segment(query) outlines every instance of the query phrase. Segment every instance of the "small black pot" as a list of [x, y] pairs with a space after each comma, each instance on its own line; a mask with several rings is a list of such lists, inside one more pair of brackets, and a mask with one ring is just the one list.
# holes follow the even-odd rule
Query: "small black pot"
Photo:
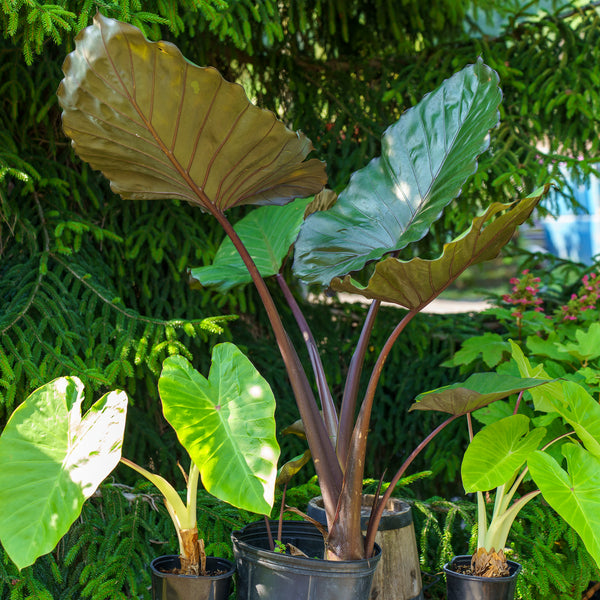
[[[238, 600], [368, 600], [374, 572], [381, 555], [381, 549], [376, 545], [376, 554], [372, 558], [353, 561], [323, 561], [324, 543], [322, 535], [312, 523], [300, 521], [283, 521], [282, 542], [292, 544], [307, 554], [310, 558], [286, 555], [270, 551], [265, 522], [261, 521], [246, 526], [243, 530], [232, 532], [233, 547], [238, 576], [237, 595]], [[278, 522], [271, 521], [271, 531], [276, 535]]]
[[222, 574], [211, 576], [195, 576], [175, 574], [168, 572], [164, 572], [180, 567], [180, 560], [178, 555], [168, 555], [156, 558], [152, 561], [150, 566], [152, 574], [152, 600], [227, 600], [229, 595], [231, 580], [235, 572], [235, 565], [226, 559], [211, 557], [207, 557], [206, 567], [208, 571], [226, 571]]
[[516, 579], [522, 568], [520, 564], [513, 561], [508, 561], [510, 576], [491, 578], [462, 574], [452, 570], [457, 566], [468, 566], [471, 562], [471, 555], [455, 556], [451, 562], [442, 567], [446, 575], [447, 589], [447, 600], [514, 600], [516, 585]]

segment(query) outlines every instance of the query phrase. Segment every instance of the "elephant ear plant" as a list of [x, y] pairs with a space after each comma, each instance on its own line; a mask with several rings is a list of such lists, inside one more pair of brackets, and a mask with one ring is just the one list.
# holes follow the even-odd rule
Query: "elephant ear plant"
[[38, 557], [52, 550], [80, 514], [85, 500], [91, 496], [120, 461], [150, 480], [162, 494], [179, 539], [181, 571], [186, 575], [204, 575], [204, 544], [198, 537], [196, 518], [196, 497], [199, 478], [209, 493], [237, 507], [262, 514], [269, 514], [272, 507], [279, 449], [275, 436], [274, 397], [268, 384], [235, 345], [226, 343], [215, 346], [208, 380], [197, 372], [185, 358], [176, 355], [165, 360], [158, 386], [165, 416], [191, 458], [185, 502], [166, 479], [141, 467], [121, 456], [128, 398], [124, 392], [112, 392], [102, 397], [82, 417], [83, 385], [76, 377], [64, 377], [53, 380], [32, 393], [14, 412], [0, 437], [0, 506], [0, 539], [8, 555], [20, 569], [33, 564]]
[[[383, 136], [381, 156], [353, 175], [347, 188], [336, 198], [333, 193], [319, 195], [296, 236], [305, 205], [257, 208], [254, 222], [237, 231], [224, 213], [238, 205], [282, 205], [320, 192], [326, 183], [324, 164], [313, 158], [305, 160], [313, 147], [303, 134], [288, 130], [273, 114], [251, 105], [241, 86], [224, 81], [216, 70], [192, 65], [171, 43], [147, 41], [137, 28], [98, 15], [93, 25], [81, 32], [63, 67], [65, 76], [58, 91], [64, 129], [76, 153], [110, 180], [112, 189], [126, 199], [183, 199], [214, 216], [230, 240], [221, 255], [225, 269], [219, 277], [218, 266], [210, 272], [206, 283], [222, 289], [250, 278], [261, 297], [289, 377], [319, 479], [328, 522], [327, 556], [332, 559], [358, 559], [372, 554], [374, 533], [364, 542], [360, 527], [361, 492], [369, 421], [379, 377], [393, 344], [412, 318], [443, 291], [470, 265], [495, 257], [520, 224], [528, 218], [545, 190], [509, 204], [494, 203], [474, 219], [470, 228], [445, 246], [442, 256], [433, 260], [400, 260], [397, 253], [425, 236], [447, 206], [455, 200], [489, 143], [488, 131], [498, 124], [501, 94], [496, 73], [480, 60], [457, 73], [400, 118]], [[304, 281], [358, 294], [373, 300], [350, 365], [342, 399], [332, 399], [315, 341], [279, 269], [295, 243], [294, 273]], [[389, 301], [408, 309], [382, 348], [355, 420], [360, 373], [380, 302]], [[275, 276], [293, 310], [307, 345], [319, 400], [285, 329], [263, 276]], [[370, 263], [376, 263], [371, 280], [362, 284], [355, 275]], [[372, 512], [371, 529], [375, 531], [387, 498], [383, 497]], [[324, 198], [336, 203], [327, 210], [317, 210]]]

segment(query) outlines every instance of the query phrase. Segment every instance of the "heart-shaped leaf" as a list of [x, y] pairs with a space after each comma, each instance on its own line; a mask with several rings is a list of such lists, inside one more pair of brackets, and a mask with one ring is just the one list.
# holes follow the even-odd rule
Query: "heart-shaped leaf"
[[475, 218], [469, 230], [445, 246], [442, 256], [434, 260], [426, 260], [415, 258], [407, 262], [391, 257], [386, 258], [379, 262], [367, 286], [363, 286], [348, 275], [343, 279], [335, 278], [330, 282], [333, 290], [359, 294], [367, 298], [395, 303], [412, 310], [418, 311], [438, 296], [448, 285], [454, 281], [470, 266], [496, 257], [501, 249], [512, 237], [517, 227], [526, 220], [545, 192], [543, 188], [531, 196], [515, 203], [509, 204], [494, 203], [480, 216]]
[[545, 384], [545, 380], [530, 378], [521, 378], [499, 373], [477, 373], [470, 376], [465, 382], [453, 384], [418, 395], [414, 404], [410, 407], [409, 411], [420, 410], [424, 411], [433, 410], [444, 412], [454, 415], [461, 415], [479, 409], [491, 403], [527, 389]]
[[[234, 228], [252, 257], [260, 273], [263, 278], [277, 274], [298, 234], [299, 229], [304, 219], [304, 213], [311, 199], [298, 199], [284, 206], [263, 206], [251, 212], [237, 223]], [[235, 286], [251, 282], [251, 276], [231, 240], [227, 236], [220, 246], [211, 265], [192, 269], [191, 276], [198, 283], [192, 282], [192, 287], [212, 287], [223, 294]]]
[[568, 472], [563, 469], [555, 459], [543, 452], [538, 451], [529, 457], [528, 464], [532, 477], [541, 491], [544, 498], [557, 513], [579, 534], [591, 556], [600, 566], [600, 459], [594, 456], [577, 444], [564, 444], [562, 450], [567, 462]]
[[128, 199], [181, 198], [207, 209], [222, 211], [239, 204], [282, 204], [291, 199], [317, 193], [327, 180], [323, 163], [315, 159], [303, 162], [313, 146], [303, 134], [291, 131], [270, 112], [251, 105], [241, 85], [227, 83], [215, 69], [198, 67], [185, 59], [174, 45], [166, 42], [150, 43], [136, 27], [97, 14], [93, 24], [77, 36], [75, 50], [68, 55], [63, 67], [65, 76], [58, 90], [64, 130], [78, 155], [110, 180], [113, 191]]
[[510, 482], [516, 471], [522, 467], [530, 455], [537, 450], [546, 432], [545, 428], [539, 427], [529, 431], [530, 419], [524, 415], [516, 414], [486, 426], [474, 436], [465, 453], [461, 468], [461, 472], [464, 488], [467, 493], [478, 491], [487, 491]]
[[279, 448], [276, 440], [274, 415], [275, 400], [270, 387], [240, 350], [234, 344], [225, 343], [214, 346], [208, 380], [195, 370], [186, 359], [180, 356], [169, 357], [164, 361], [159, 383], [159, 389], [165, 417], [177, 433], [178, 438], [200, 471], [203, 484], [209, 493], [239, 508], [262, 514], [269, 514], [273, 503]]
[[15, 411], [9, 420], [0, 438], [0, 539], [9, 556], [20, 569], [33, 564], [38, 557], [52, 550], [79, 516], [85, 500], [91, 496], [120, 460], [128, 397], [122, 392], [112, 392], [103, 396], [81, 417], [84, 385], [77, 378], [65, 377], [56, 379], [34, 391]]
[[423, 237], [448, 204], [459, 194], [467, 178], [476, 171], [477, 157], [489, 146], [488, 132], [499, 120], [498, 108], [501, 100], [497, 74], [479, 60], [476, 65], [470, 65], [444, 82], [438, 89], [424, 97], [419, 104], [405, 112], [397, 123], [388, 128], [383, 137], [381, 157], [373, 160], [364, 168], [356, 172], [332, 209], [311, 215], [302, 227], [296, 247], [295, 270], [298, 276], [308, 282], [319, 282], [327, 286], [334, 277], [361, 270], [364, 265]]

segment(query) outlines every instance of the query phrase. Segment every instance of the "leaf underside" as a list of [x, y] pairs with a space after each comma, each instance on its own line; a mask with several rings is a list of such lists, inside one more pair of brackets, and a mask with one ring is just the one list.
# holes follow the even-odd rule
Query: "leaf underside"
[[443, 254], [435, 260], [425, 260], [417, 257], [409, 261], [403, 261], [390, 256], [377, 263], [374, 273], [365, 287], [348, 275], [344, 279], [334, 278], [330, 286], [337, 291], [358, 294], [370, 299], [374, 299], [397, 304], [414, 311], [420, 310], [434, 299], [466, 270], [470, 266], [494, 258], [512, 237], [515, 231], [529, 216], [548, 188], [544, 188], [526, 199], [510, 204], [493, 203], [482, 215], [475, 218], [469, 230], [444, 246]]
[[215, 69], [199, 67], [186, 60], [174, 44], [166, 42], [149, 42], [136, 27], [96, 14], [93, 25], [83, 30], [76, 38], [76, 49], [68, 55], [63, 66], [64, 77], [58, 90], [64, 130], [78, 155], [110, 180], [112, 189], [126, 199], [181, 198], [208, 210], [222, 211], [240, 204], [283, 204], [292, 199], [317, 193], [326, 183], [324, 164], [315, 159], [303, 162], [313, 146], [303, 134], [291, 131], [270, 112], [251, 105], [241, 85], [226, 82]]

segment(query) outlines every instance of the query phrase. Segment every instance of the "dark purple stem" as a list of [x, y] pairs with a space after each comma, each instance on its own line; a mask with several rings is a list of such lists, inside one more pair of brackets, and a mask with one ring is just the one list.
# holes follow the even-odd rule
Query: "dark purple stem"
[[331, 440], [336, 440], [338, 433], [338, 418], [337, 413], [326, 378], [325, 372], [317, 347], [314, 337], [309, 327], [305, 317], [300, 308], [287, 283], [281, 273], [277, 273], [276, 279], [292, 312], [304, 339], [315, 376], [320, 400], [323, 413], [323, 418]]
[[522, 390], [519, 394], [516, 404], [513, 414], [516, 415], [518, 412], [519, 408], [524, 392], [524, 390]]
[[418, 455], [436, 435], [450, 423], [461, 415], [453, 415], [441, 424], [426, 437], [413, 451], [405, 461], [397, 472], [379, 501], [376, 508], [371, 514], [365, 539], [365, 556], [370, 557], [374, 547], [375, 537], [384, 509], [393, 492], [395, 487], [411, 464]]
[[346, 465], [355, 416], [356, 404], [359, 388], [360, 378], [370, 337], [381, 302], [375, 299], [371, 304], [364, 322], [360, 337], [350, 363], [346, 380], [340, 412], [340, 422], [337, 441], [337, 454], [342, 468]]
[[331, 514], [335, 513], [343, 480], [342, 470], [338, 462], [334, 447], [330, 439], [309, 382], [295, 349], [291, 343], [270, 293], [251, 256], [231, 224], [222, 212], [209, 207], [212, 213], [221, 225], [241, 257], [258, 291], [272, 327], [289, 377], [311, 451], [319, 480], [325, 508]]

